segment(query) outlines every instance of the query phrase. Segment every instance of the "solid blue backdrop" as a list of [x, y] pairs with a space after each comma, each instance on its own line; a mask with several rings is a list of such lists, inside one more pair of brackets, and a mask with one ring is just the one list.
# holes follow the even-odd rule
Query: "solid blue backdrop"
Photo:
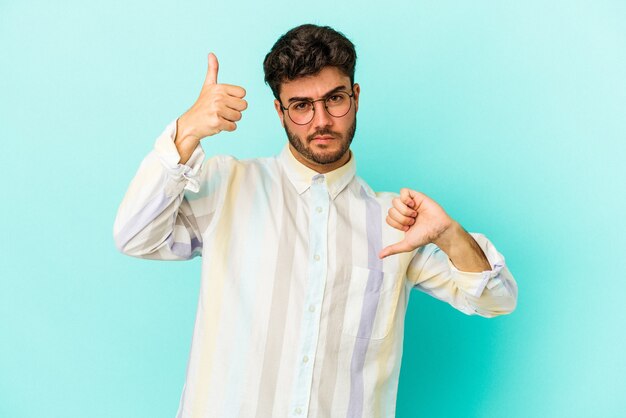
[[356, 77], [362, 89], [354, 148], [360, 175], [379, 191], [411, 187], [428, 193], [469, 230], [485, 233], [504, 255], [519, 285], [519, 306], [512, 315], [489, 320], [464, 315], [424, 294], [413, 293], [407, 314], [404, 358], [398, 398], [397, 417], [619, 417], [626, 409], [626, 345], [624, 335], [626, 280], [625, 246], [626, 68], [626, 3], [618, 1], [581, 2], [443, 1], [340, 2], [324, 0], [312, 3], [208, 2], [3, 1], [0, 5], [0, 111], [3, 201], [0, 211], [0, 417], [174, 417], [181, 393], [196, 307], [199, 278], [199, 259], [186, 263], [160, 263], [127, 258], [116, 251], [112, 237], [112, 221], [128, 183], [160, 131], [195, 102], [205, 74], [207, 52], [214, 51], [220, 60], [219, 81], [246, 87], [249, 106], [237, 130], [212, 139], [208, 151], [244, 158], [276, 154], [286, 139], [273, 107], [270, 89], [263, 83], [262, 60], [276, 39], [289, 28], [306, 22], [331, 25], [353, 39], [359, 56]]

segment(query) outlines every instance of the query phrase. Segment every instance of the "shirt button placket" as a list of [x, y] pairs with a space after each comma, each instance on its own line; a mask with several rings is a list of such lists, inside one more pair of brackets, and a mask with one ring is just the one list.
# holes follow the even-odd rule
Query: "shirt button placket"
[[318, 175], [313, 178], [311, 186], [309, 241], [310, 254], [308, 272], [308, 281], [305, 298], [305, 306], [309, 310], [309, 315], [303, 315], [302, 322], [302, 338], [299, 348], [299, 364], [296, 365], [292, 409], [294, 417], [305, 415], [309, 405], [314, 361], [319, 332], [320, 311], [316, 307], [321, 306], [327, 274], [327, 239], [329, 196], [323, 175]]

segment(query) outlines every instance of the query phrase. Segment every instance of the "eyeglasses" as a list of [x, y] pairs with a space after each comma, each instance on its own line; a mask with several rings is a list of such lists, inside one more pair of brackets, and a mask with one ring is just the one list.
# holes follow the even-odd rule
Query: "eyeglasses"
[[292, 103], [287, 107], [281, 106], [282, 111], [287, 110], [288, 116], [295, 124], [302, 125], [306, 125], [312, 121], [315, 113], [315, 108], [314, 103], [318, 101], [323, 101], [326, 111], [332, 116], [337, 118], [342, 117], [348, 113], [351, 107], [352, 100], [351, 99], [354, 95], [354, 91], [351, 95], [346, 92], [335, 92], [324, 98], [313, 100], [299, 100]]

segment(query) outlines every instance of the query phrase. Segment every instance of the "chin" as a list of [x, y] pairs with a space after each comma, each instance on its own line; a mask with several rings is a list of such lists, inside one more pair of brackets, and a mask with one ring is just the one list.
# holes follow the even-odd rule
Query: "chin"
[[314, 158], [314, 162], [321, 164], [331, 164], [336, 162], [340, 160], [346, 153], [342, 153], [335, 151], [337, 152], [313, 152], [312, 155]]

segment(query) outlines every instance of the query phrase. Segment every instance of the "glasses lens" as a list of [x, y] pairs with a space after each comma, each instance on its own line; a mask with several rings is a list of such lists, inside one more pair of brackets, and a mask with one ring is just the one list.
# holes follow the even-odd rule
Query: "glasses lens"
[[312, 120], [314, 113], [313, 103], [306, 101], [298, 101], [291, 104], [288, 109], [288, 113], [293, 122], [297, 124], [306, 124]]
[[341, 117], [345, 115], [350, 109], [351, 103], [350, 96], [346, 93], [342, 92], [338, 92], [333, 94], [326, 98], [325, 102], [327, 110], [332, 116], [337, 117]]

